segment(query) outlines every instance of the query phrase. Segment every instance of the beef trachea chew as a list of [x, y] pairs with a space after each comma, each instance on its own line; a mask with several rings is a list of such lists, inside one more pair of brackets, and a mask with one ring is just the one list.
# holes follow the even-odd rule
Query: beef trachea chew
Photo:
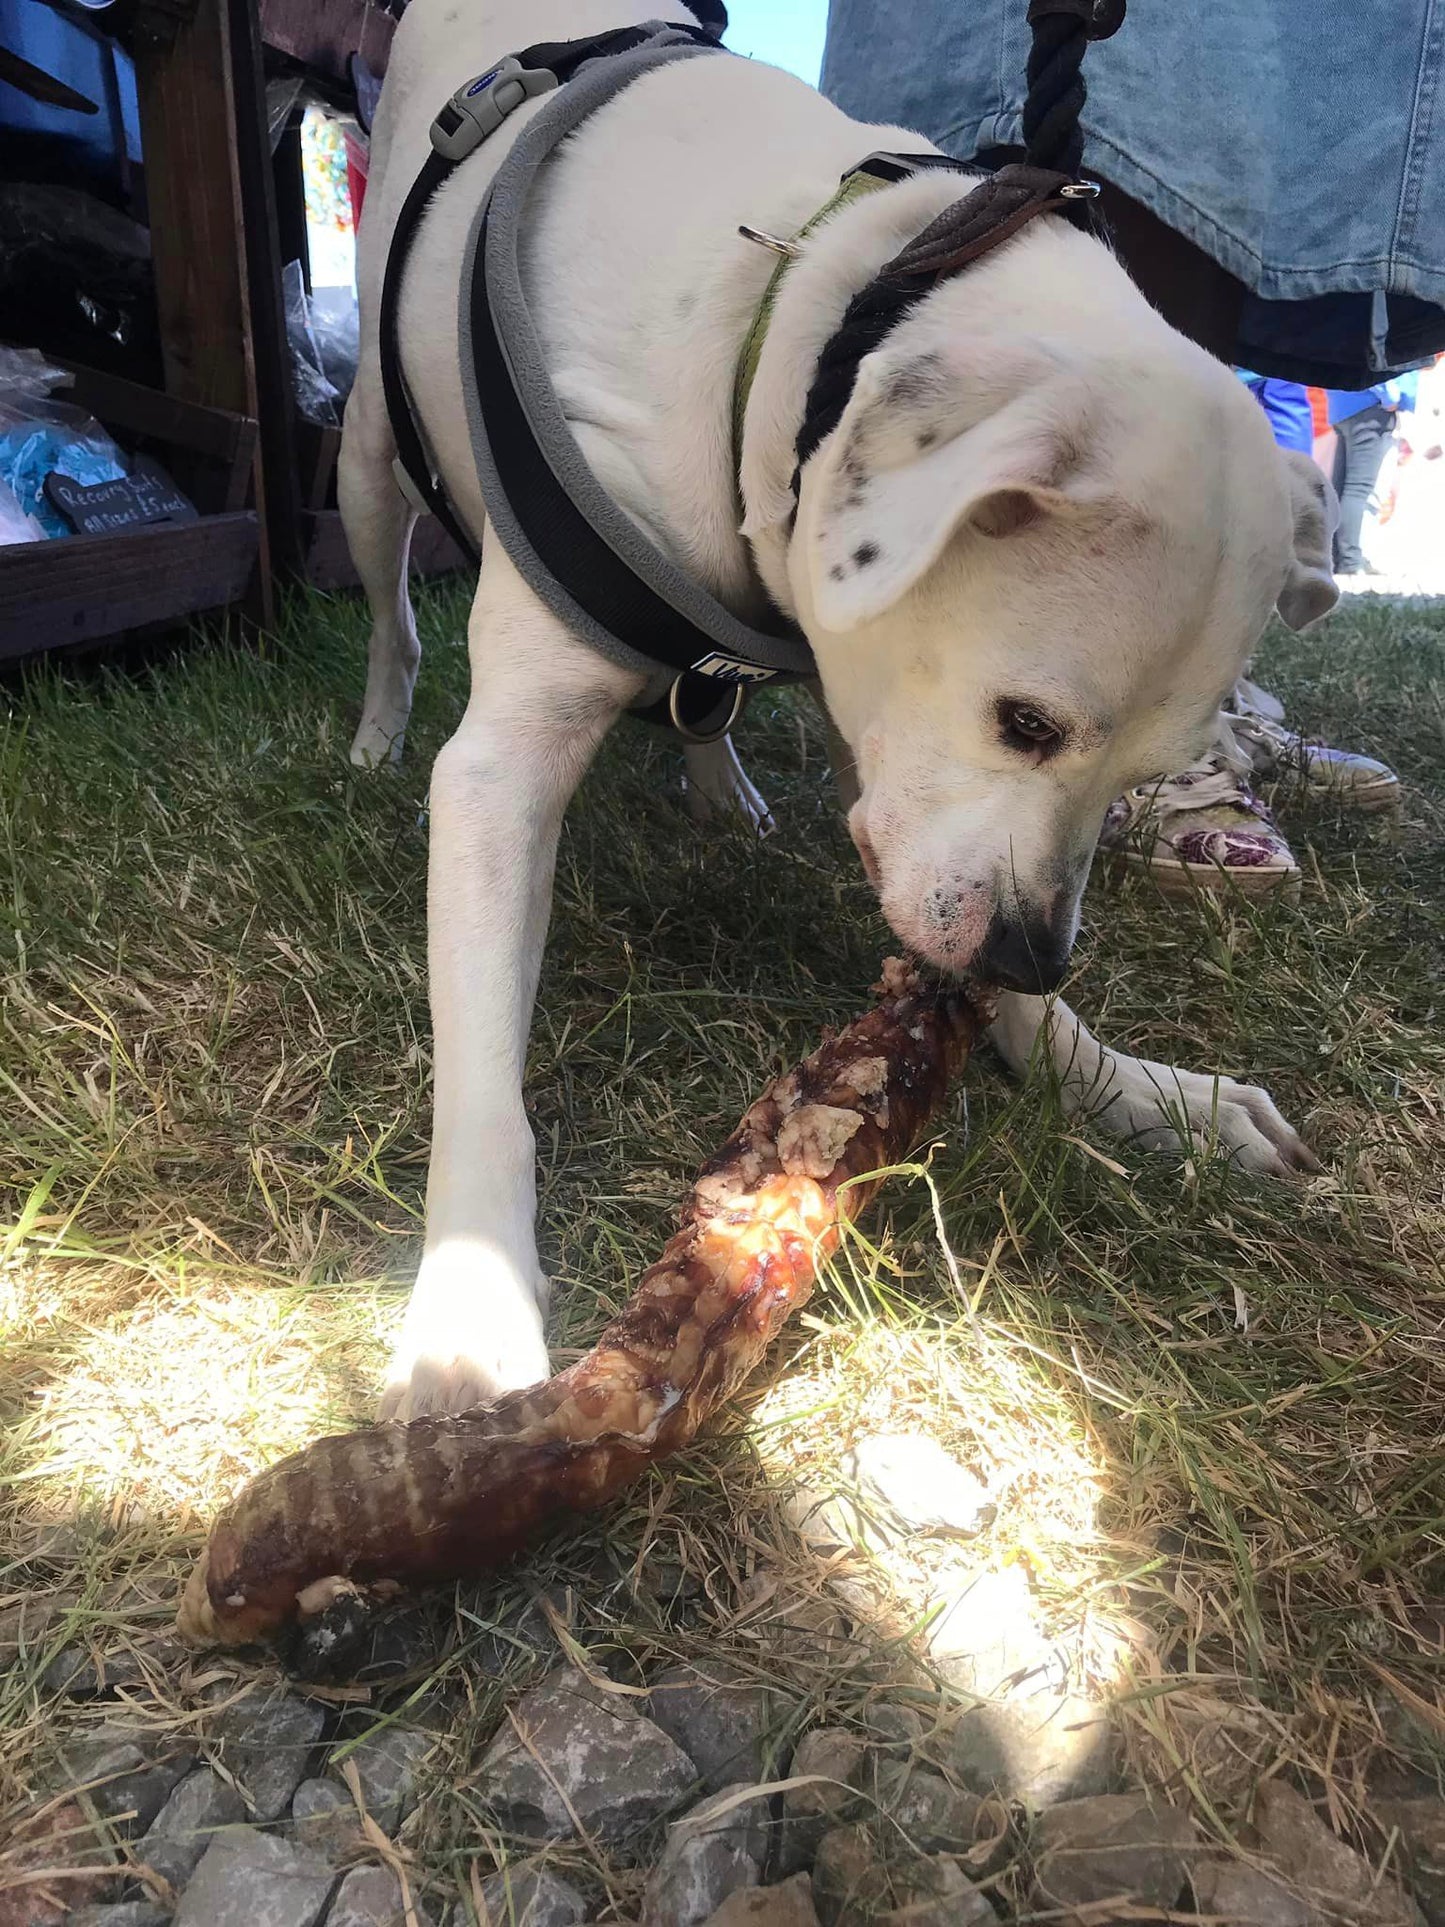
[[599, 1507], [662, 1458], [686, 1445], [754, 1368], [789, 1315], [805, 1302], [845, 1223], [860, 1215], [881, 1181], [875, 1174], [907, 1153], [933, 1118], [985, 1020], [963, 990], [923, 985], [908, 965], [889, 959], [876, 1006], [770, 1087], [698, 1178], [680, 1228], [591, 1351], [553, 1378], [463, 1415], [386, 1424], [319, 1441], [261, 1473], [222, 1511], [178, 1611], [180, 1631], [197, 1643], [239, 1645], [274, 1637], [367, 1588], [384, 1595], [491, 1570], [561, 1516]]

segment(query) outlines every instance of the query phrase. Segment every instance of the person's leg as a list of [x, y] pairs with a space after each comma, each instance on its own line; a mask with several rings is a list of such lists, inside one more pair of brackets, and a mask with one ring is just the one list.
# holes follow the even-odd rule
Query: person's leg
[[1335, 569], [1341, 574], [1358, 574], [1367, 567], [1360, 543], [1364, 519], [1394, 428], [1394, 413], [1376, 404], [1338, 423], [1339, 457], [1337, 465], [1337, 490], [1340, 500], [1340, 519], [1336, 539]]

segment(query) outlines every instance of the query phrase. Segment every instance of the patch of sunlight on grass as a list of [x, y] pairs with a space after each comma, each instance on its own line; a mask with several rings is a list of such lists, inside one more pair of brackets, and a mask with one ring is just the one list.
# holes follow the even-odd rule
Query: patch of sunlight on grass
[[7, 1404], [14, 1400], [13, 1423], [0, 1465], [13, 1502], [22, 1504], [32, 1522], [100, 1509], [115, 1526], [140, 1517], [195, 1528], [261, 1467], [321, 1434], [366, 1421], [388, 1335], [400, 1310], [397, 1298], [370, 1284], [289, 1290], [190, 1261], [136, 1280], [107, 1266], [82, 1269], [23, 1254], [0, 1281], [0, 1328], [8, 1358]]

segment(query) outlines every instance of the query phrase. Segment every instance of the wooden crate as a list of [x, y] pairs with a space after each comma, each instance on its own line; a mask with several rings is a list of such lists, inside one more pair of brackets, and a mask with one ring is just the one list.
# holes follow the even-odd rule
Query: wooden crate
[[[328, 591], [359, 587], [359, 577], [349, 551], [336, 502], [336, 472], [341, 440], [341, 430], [300, 420], [297, 435], [306, 539], [303, 548], [303, 575], [310, 584]], [[426, 578], [470, 566], [443, 527], [431, 516], [422, 516], [416, 526], [411, 544], [410, 563], [412, 574]]]
[[200, 519], [187, 523], [157, 523], [96, 537], [81, 536], [0, 546], [0, 658], [12, 658], [113, 636], [238, 602], [247, 592], [259, 562], [260, 524], [255, 510], [247, 508], [258, 426], [250, 419], [176, 399], [96, 371], [76, 370], [76, 384], [64, 396], [92, 412], [128, 451], [154, 454], [196, 505]]

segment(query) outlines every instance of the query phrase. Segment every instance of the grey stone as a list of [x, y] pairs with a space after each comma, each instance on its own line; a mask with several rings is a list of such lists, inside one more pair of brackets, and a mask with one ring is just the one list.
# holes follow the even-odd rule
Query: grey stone
[[812, 1875], [812, 1898], [822, 1927], [851, 1927], [852, 1920], [870, 1917], [889, 1904], [892, 1897], [891, 1882], [868, 1826], [860, 1824], [828, 1831], [818, 1845]]
[[812, 1901], [811, 1880], [807, 1874], [800, 1873], [787, 1881], [777, 1885], [742, 1890], [729, 1897], [707, 1923], [705, 1927], [819, 1927], [818, 1917]]
[[1232, 1927], [1320, 1927], [1319, 1917], [1308, 1902], [1271, 1874], [1237, 1862], [1206, 1861], [1191, 1870], [1197, 1909], [1228, 1921]]
[[494, 1738], [483, 1759], [475, 1790], [506, 1831], [527, 1838], [560, 1839], [572, 1836], [576, 1823], [590, 1836], [614, 1842], [669, 1811], [697, 1780], [693, 1762], [657, 1725], [635, 1713], [631, 1701], [602, 1695], [571, 1668], [560, 1668], [521, 1698]]
[[240, 1786], [252, 1817], [259, 1822], [273, 1821], [286, 1809], [321, 1737], [327, 1719], [323, 1707], [280, 1690], [253, 1690], [217, 1715], [215, 1733], [220, 1758]]
[[795, 1749], [787, 1778], [815, 1777], [814, 1784], [789, 1789], [783, 1796], [783, 1811], [777, 1851], [777, 1872], [788, 1875], [810, 1865], [824, 1835], [861, 1810], [860, 1794], [867, 1749], [861, 1737], [845, 1728], [818, 1728], [804, 1736]]
[[87, 1906], [70, 1911], [65, 1917], [65, 1927], [167, 1927], [170, 1917], [166, 1910], [144, 1901], [130, 1901], [106, 1905]]
[[95, 1699], [115, 1694], [120, 1688], [135, 1696], [143, 1695], [155, 1676], [164, 1674], [189, 1657], [188, 1649], [176, 1638], [169, 1635], [155, 1635], [141, 1648], [129, 1646], [104, 1654], [84, 1644], [64, 1647], [48, 1665], [41, 1679], [45, 1691], [75, 1699]]
[[350, 1793], [337, 1782], [318, 1778], [304, 1780], [296, 1790], [292, 1804], [293, 1835], [299, 1843], [331, 1859], [338, 1860], [354, 1852], [363, 1839], [360, 1819]]
[[65, 1744], [64, 1759], [71, 1785], [84, 1788], [97, 1811], [128, 1837], [144, 1833], [161, 1811], [173, 1789], [193, 1765], [197, 1752], [190, 1742], [178, 1742], [167, 1735], [131, 1725], [112, 1724], [93, 1729]]
[[954, 1786], [939, 1774], [887, 1761], [879, 1763], [875, 1780], [877, 1799], [911, 1845], [922, 1853], [968, 1854], [974, 1844], [984, 1803], [977, 1795]]
[[669, 1827], [664, 1849], [647, 1883], [640, 1927], [701, 1927], [732, 1892], [759, 1884], [769, 1845], [769, 1803], [765, 1798], [737, 1799], [754, 1782], [744, 1782], [719, 1791]]
[[944, 1855], [929, 1859], [914, 1875], [903, 1905], [880, 1916], [876, 1927], [998, 1927], [998, 1918], [986, 1895], [971, 1883], [954, 1861]]
[[997, 1927], [997, 1919], [986, 1897], [968, 1881], [954, 1861], [945, 1856], [907, 1856], [885, 1860], [866, 1824], [830, 1831], [820, 1844], [812, 1876], [812, 1898], [822, 1927], [852, 1927], [863, 1921], [892, 1922], [920, 1927]]
[[945, 1750], [949, 1767], [972, 1791], [996, 1792], [1034, 1807], [1111, 1791], [1116, 1781], [1115, 1738], [1105, 1708], [1074, 1691], [1062, 1674], [1054, 1650], [1037, 1625], [1026, 1577], [1017, 1566], [998, 1573], [982, 1573], [952, 1599], [930, 1628], [928, 1640], [933, 1665], [954, 1688], [978, 1702], [961, 1716]]
[[649, 1709], [652, 1720], [692, 1759], [708, 1792], [741, 1780], [759, 1781], [764, 1777], [768, 1732], [774, 1718], [767, 1689], [740, 1680], [722, 1670], [675, 1666], [664, 1671], [653, 1683]]
[[253, 1827], [240, 1826], [217, 1835], [203, 1856], [180, 1901], [174, 1927], [317, 1927], [336, 1879], [332, 1868], [319, 1856], [274, 1835], [263, 1834]]
[[436, 1747], [435, 1735], [398, 1727], [386, 1727], [361, 1739], [348, 1755], [356, 1767], [367, 1812], [389, 1836], [416, 1805], [416, 1777], [419, 1764]]
[[1403, 1855], [1418, 1903], [1430, 1927], [1445, 1927], [1445, 1802], [1437, 1797], [1413, 1797], [1398, 1799], [1377, 1799], [1372, 1806], [1373, 1815], [1380, 1827], [1399, 1830], [1403, 1845]]
[[[489, 1876], [482, 1884], [482, 1895], [494, 1927], [574, 1927], [585, 1919], [587, 1908], [583, 1895], [566, 1881], [544, 1869], [508, 1868]], [[470, 1927], [471, 1916], [458, 1910], [453, 1917], [453, 1927]]]
[[205, 1852], [216, 1829], [239, 1822], [245, 1817], [244, 1804], [236, 1790], [209, 1769], [202, 1769], [179, 1782], [135, 1849], [135, 1858], [177, 1888], [182, 1887]]
[[1075, 1799], [1048, 1808], [1039, 1818], [1035, 1836], [1036, 1902], [1069, 1909], [1120, 1897], [1163, 1910], [1174, 1907], [1189, 1876], [1189, 1862], [1199, 1838], [1188, 1814], [1162, 1804], [1153, 1807], [1143, 1795], [1127, 1794]]
[[1067, 1799], [1109, 1794], [1118, 1780], [1115, 1735], [1106, 1713], [1096, 1703], [1072, 1694], [1057, 1695], [1046, 1690], [1029, 1692], [1026, 1684], [1001, 1701], [975, 1705], [961, 1716], [943, 1752], [949, 1770], [971, 1790], [984, 1794], [995, 1792], [1034, 1808], [1046, 1807]]
[[860, 1440], [841, 1460], [840, 1471], [845, 1488], [843, 1497], [856, 1513], [860, 1536], [887, 1544], [903, 1538], [934, 1535], [975, 1536], [989, 1521], [996, 1509], [986, 1486], [925, 1433], [879, 1434]]
[[[354, 1869], [345, 1875], [326, 1916], [326, 1927], [405, 1927], [405, 1909], [400, 1879], [389, 1867], [365, 1866]], [[422, 1907], [414, 1892], [412, 1897], [418, 1921], [431, 1927], [431, 1915]]]
[[1371, 1865], [1330, 1830], [1303, 1795], [1279, 1778], [1263, 1782], [1256, 1791], [1253, 1819], [1262, 1847], [1284, 1879], [1301, 1891], [1327, 1919], [1357, 1922], [1363, 1927], [1424, 1927], [1424, 1915], [1392, 1880], [1378, 1880]]
[[927, 1728], [923, 1717], [911, 1708], [889, 1701], [880, 1701], [866, 1710], [865, 1716], [869, 1733], [875, 1747], [899, 1754], [910, 1754], [922, 1744]]

